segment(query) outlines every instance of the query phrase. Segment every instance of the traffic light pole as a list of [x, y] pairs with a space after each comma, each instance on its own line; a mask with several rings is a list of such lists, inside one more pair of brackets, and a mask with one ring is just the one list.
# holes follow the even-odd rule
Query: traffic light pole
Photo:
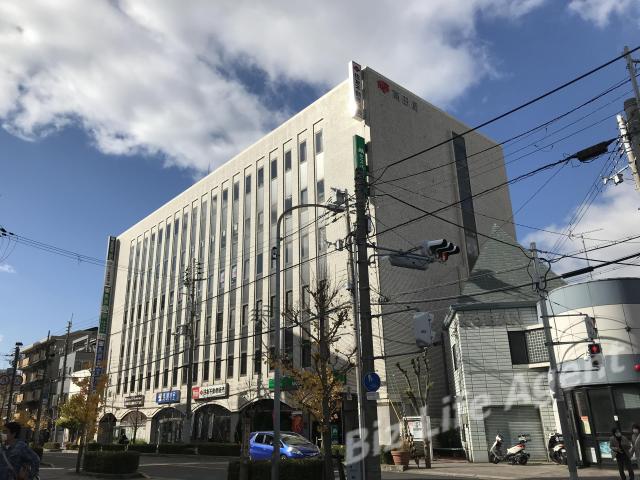
[[11, 412], [14, 389], [17, 371], [18, 367], [18, 363], [20, 352], [20, 347], [23, 343], [16, 343], [14, 354], [13, 368], [9, 390], [9, 394], [7, 404], [6, 422], [4, 423], [9, 423], [11, 420]]
[[[363, 375], [375, 372], [373, 345], [371, 303], [370, 296], [369, 266], [367, 246], [368, 220], [366, 213], [366, 209], [368, 193], [367, 180], [366, 149], [365, 139], [356, 135], [354, 139], [354, 154], [356, 165], [355, 174], [356, 214], [356, 226], [355, 241], [357, 249], [358, 283], [358, 288], [360, 319], [360, 340]], [[362, 477], [368, 480], [381, 480], [381, 475], [377, 429], [377, 401], [365, 398], [361, 409], [363, 414], [362, 424], [364, 437], [361, 441], [366, 444], [365, 470]], [[363, 382], [363, 378], [358, 378], [357, 382]]]
[[552, 377], [550, 388], [557, 407], [560, 424], [567, 452], [567, 463], [570, 480], [578, 480], [577, 472], [576, 451], [573, 433], [569, 421], [565, 397], [560, 385], [554, 346], [549, 320], [549, 316], [547, 306], [547, 296], [546, 287], [543, 282], [541, 273], [542, 269], [540, 265], [535, 243], [531, 243], [530, 248], [533, 255], [534, 263], [533, 279], [535, 287], [539, 295], [539, 303], [538, 301], [539, 314], [543, 324], [543, 328], [550, 366], [550, 370]]

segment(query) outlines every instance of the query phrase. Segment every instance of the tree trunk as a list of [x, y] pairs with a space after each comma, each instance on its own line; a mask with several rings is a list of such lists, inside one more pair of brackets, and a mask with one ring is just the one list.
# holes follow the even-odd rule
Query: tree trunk
[[431, 450], [430, 445], [430, 441], [428, 437], [427, 418], [427, 405], [422, 405], [421, 418], [422, 429], [423, 443], [423, 452], [425, 460], [425, 468], [429, 469], [432, 468]]
[[325, 396], [323, 399], [323, 416], [326, 416], [322, 426], [322, 446], [324, 458], [324, 478], [327, 480], [334, 480], [333, 461], [331, 449], [331, 429], [329, 412], [328, 403]]
[[84, 439], [86, 430], [86, 426], [81, 430], [80, 435], [80, 441], [76, 462], [76, 473], [80, 473], [82, 462], [81, 464], [84, 448], [84, 443], [85, 445]]

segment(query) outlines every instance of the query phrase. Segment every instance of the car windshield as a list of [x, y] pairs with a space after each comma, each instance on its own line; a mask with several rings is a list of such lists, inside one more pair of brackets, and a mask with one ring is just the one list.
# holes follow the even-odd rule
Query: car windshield
[[301, 436], [289, 435], [283, 435], [282, 439], [285, 444], [290, 445], [309, 445], [311, 442], [305, 438]]

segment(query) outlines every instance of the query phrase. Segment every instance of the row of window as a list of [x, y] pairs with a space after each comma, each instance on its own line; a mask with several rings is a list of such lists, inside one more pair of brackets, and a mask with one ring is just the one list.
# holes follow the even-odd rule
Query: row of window
[[[249, 339], [253, 337], [253, 372], [259, 373], [263, 364], [263, 318], [267, 315], [269, 327], [273, 322], [273, 315], [263, 313], [263, 297], [273, 290], [274, 277], [264, 278], [267, 245], [271, 249], [275, 243], [275, 226], [278, 216], [278, 159], [274, 153], [269, 158], [258, 161], [256, 166], [234, 177], [207, 196], [185, 208], [131, 244], [122, 327], [121, 339], [116, 392], [174, 386], [187, 381], [187, 358], [185, 336], [179, 334], [188, 320], [187, 301], [180, 284], [192, 259], [198, 259], [203, 272], [201, 281], [197, 282], [197, 297], [201, 308], [196, 317], [196, 343], [201, 345], [195, 352], [193, 372], [195, 382], [202, 374], [202, 381], [232, 377], [237, 359], [240, 375], [247, 375], [249, 357]], [[297, 144], [299, 199], [303, 203], [308, 201], [308, 173], [314, 174], [316, 201], [324, 202], [323, 130], [316, 128], [313, 133], [315, 168], [307, 169], [307, 142], [302, 133]], [[292, 264], [294, 246], [298, 247], [301, 260], [309, 260], [309, 212], [305, 209], [299, 209], [300, 232], [294, 234], [291, 214], [284, 221], [284, 249], [285, 267]], [[292, 149], [285, 143], [283, 159], [283, 204], [286, 209], [292, 205], [293, 192]], [[269, 166], [270, 236], [264, 239], [265, 160]], [[293, 301], [293, 269], [287, 269], [284, 278], [286, 302]], [[293, 329], [285, 327], [283, 348], [293, 356]], [[300, 356], [303, 365], [310, 364], [310, 346], [303, 341]], [[309, 265], [300, 268], [300, 281], [304, 286], [309, 284]], [[251, 210], [255, 170], [256, 209]], [[249, 298], [249, 286], [255, 284], [253, 302]], [[251, 261], [254, 265], [255, 280], [249, 279]], [[239, 230], [240, 222], [244, 223], [241, 248]], [[236, 313], [237, 297], [240, 301], [240, 311]], [[249, 324], [253, 324], [253, 333], [249, 334]], [[250, 312], [250, 304], [254, 304], [255, 312]], [[244, 189], [242, 202], [240, 184]], [[268, 343], [273, 343], [272, 331]]]

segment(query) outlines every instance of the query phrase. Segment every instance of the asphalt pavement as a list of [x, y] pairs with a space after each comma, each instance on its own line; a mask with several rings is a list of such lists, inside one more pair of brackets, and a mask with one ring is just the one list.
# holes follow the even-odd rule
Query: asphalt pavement
[[[383, 472], [383, 480], [467, 480], [471, 479], [488, 480], [529, 480], [538, 479], [553, 480], [568, 479], [567, 467], [551, 464], [531, 464], [524, 466], [481, 464], [472, 464], [464, 462], [441, 462], [434, 462], [432, 470], [412, 468], [402, 473]], [[186, 456], [178, 455], [141, 455], [139, 471], [150, 479], [179, 480], [227, 480], [227, 465], [231, 457]], [[42, 461], [52, 464], [52, 467], [41, 467], [41, 480], [54, 480], [76, 478], [75, 465], [77, 454], [64, 452], [58, 453], [46, 452]], [[618, 479], [617, 470], [594, 468], [579, 469], [579, 477], [591, 479]]]

